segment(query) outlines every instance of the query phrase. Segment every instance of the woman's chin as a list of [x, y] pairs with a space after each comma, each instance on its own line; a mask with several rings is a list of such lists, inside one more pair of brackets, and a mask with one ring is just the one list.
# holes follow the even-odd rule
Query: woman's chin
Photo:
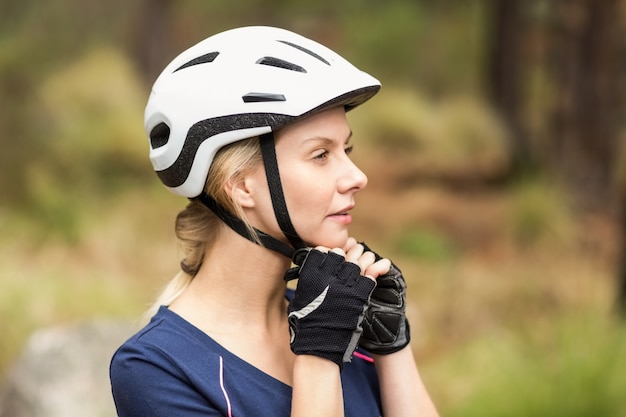
[[309, 241], [312, 247], [322, 246], [331, 249], [335, 248], [339, 248], [343, 249], [346, 247], [349, 236], [346, 232], [346, 234], [342, 236], [336, 235], [331, 238], [327, 237], [317, 239], [313, 239]]

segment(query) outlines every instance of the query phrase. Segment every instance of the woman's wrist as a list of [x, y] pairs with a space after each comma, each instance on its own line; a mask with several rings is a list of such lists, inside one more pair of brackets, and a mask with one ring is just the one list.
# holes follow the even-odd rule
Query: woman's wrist
[[321, 357], [313, 355], [304, 354], [296, 355], [296, 359], [294, 365], [294, 373], [297, 367], [302, 367], [308, 369], [314, 369], [321, 372], [339, 372], [340, 370], [339, 366], [334, 362], [328, 359]]
[[292, 416], [303, 417], [326, 415], [339, 416], [343, 415], [343, 398], [340, 373], [340, 367], [333, 361], [316, 356], [303, 354], [296, 356], [293, 371], [293, 383]]

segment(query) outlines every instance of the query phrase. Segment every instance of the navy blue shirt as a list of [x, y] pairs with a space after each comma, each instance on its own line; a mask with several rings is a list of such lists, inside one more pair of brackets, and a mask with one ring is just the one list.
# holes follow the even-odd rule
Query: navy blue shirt
[[[231, 417], [290, 416], [292, 388], [255, 367], [228, 351], [209, 336], [166, 307], [161, 307], [150, 323], [121, 346], [112, 359], [110, 370], [112, 389], [118, 416], [123, 417], [156, 416], [171, 417], [220, 416]], [[378, 379], [372, 361], [365, 352], [357, 351], [351, 363], [346, 364], [341, 373], [346, 417], [380, 417], [381, 411]]]

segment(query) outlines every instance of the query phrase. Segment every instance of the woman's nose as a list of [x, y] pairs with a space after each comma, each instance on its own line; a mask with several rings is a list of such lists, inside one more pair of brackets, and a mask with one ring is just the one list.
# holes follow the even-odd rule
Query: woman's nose
[[342, 192], [354, 191], [358, 191], [366, 187], [368, 182], [368, 179], [366, 175], [351, 159], [347, 159], [346, 164], [345, 170], [342, 176], [341, 180], [339, 184], [339, 191]]

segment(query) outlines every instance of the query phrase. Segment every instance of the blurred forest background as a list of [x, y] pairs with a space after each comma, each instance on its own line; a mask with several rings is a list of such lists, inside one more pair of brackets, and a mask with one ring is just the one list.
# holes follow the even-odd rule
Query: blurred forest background
[[173, 218], [186, 202], [164, 190], [151, 169], [143, 126], [143, 110], [150, 87], [160, 70], [179, 52], [213, 33], [236, 26], [264, 24], [292, 29], [328, 45], [383, 81], [380, 95], [349, 116], [355, 132], [355, 158], [371, 179], [369, 188], [358, 196], [354, 234], [399, 264], [409, 280], [413, 345], [427, 384], [443, 416], [626, 416], [625, 256], [624, 251], [626, 168], [626, 0], [397, 0], [291, 1], [91, 0], [2, 0], [0, 19], [0, 324], [0, 374], [10, 367], [32, 330], [101, 316], [135, 320], [162, 287], [177, 271], [179, 258], [173, 232]]

